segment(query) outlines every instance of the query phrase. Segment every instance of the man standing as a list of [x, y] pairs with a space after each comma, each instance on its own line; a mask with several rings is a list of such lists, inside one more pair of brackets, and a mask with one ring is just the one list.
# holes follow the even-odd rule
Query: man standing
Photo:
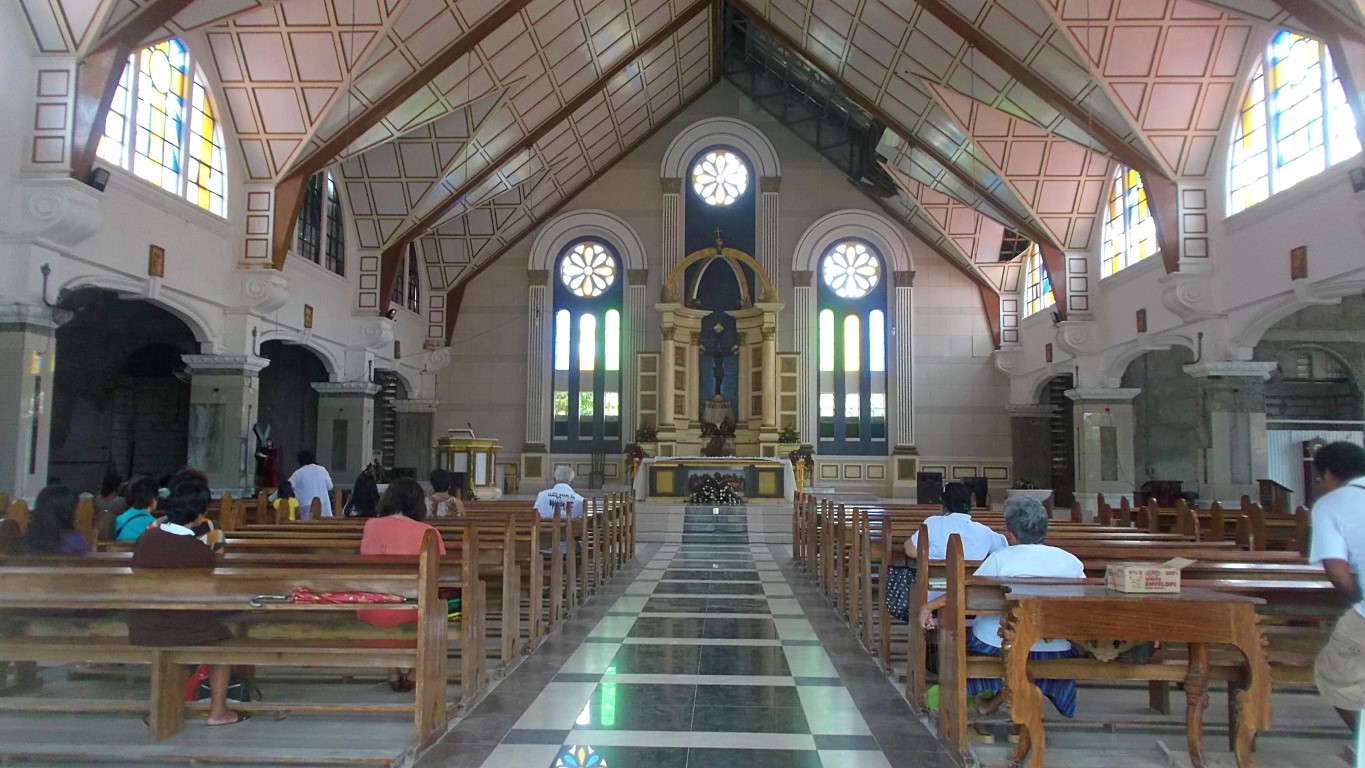
[[582, 518], [584, 501], [583, 497], [576, 493], [570, 485], [575, 478], [575, 471], [565, 464], [555, 468], [554, 477], [556, 485], [539, 493], [534, 506], [542, 519], [553, 519], [554, 506], [562, 507], [575, 518]]
[[333, 485], [330, 475], [325, 468], [315, 463], [315, 457], [311, 451], [302, 450], [297, 453], [299, 468], [290, 476], [289, 481], [293, 488], [295, 497], [298, 501], [298, 515], [301, 520], [310, 519], [312, 499], [319, 498], [321, 507], [321, 517], [327, 518], [333, 516], [330, 495]]
[[1360, 592], [1360, 574], [1365, 561], [1365, 448], [1349, 442], [1336, 442], [1318, 448], [1312, 462], [1326, 493], [1312, 505], [1310, 564], [1320, 564], [1340, 594], [1354, 605], [1338, 621], [1325, 647], [1315, 661], [1315, 679], [1318, 690], [1351, 728], [1356, 726], [1357, 713], [1365, 707], [1365, 603]]

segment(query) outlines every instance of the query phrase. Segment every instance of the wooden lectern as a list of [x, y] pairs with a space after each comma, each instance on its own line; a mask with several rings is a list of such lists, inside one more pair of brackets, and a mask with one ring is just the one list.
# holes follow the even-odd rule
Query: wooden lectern
[[1290, 498], [1293, 493], [1291, 489], [1273, 480], [1260, 478], [1257, 482], [1259, 489], [1259, 502], [1263, 510], [1281, 516], [1288, 516], [1291, 511]]
[[437, 441], [437, 466], [464, 478], [460, 488], [463, 499], [469, 499], [475, 496], [482, 499], [499, 499], [503, 494], [496, 482], [496, 458], [501, 449], [498, 440], [491, 438], [476, 438], [467, 430], [451, 430], [450, 436]]

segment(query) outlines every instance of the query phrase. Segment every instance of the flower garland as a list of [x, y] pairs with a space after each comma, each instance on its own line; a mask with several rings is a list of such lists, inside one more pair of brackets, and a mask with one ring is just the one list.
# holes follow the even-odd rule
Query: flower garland
[[689, 483], [691, 490], [690, 503], [701, 505], [726, 506], [742, 506], [745, 502], [743, 498], [725, 478], [719, 472], [714, 474], [694, 476]]

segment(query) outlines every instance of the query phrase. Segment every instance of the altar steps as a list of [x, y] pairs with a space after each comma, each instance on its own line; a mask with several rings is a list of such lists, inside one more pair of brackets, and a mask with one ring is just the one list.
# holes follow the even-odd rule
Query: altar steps
[[638, 542], [687, 543], [702, 543], [702, 536], [708, 543], [773, 543], [791, 545], [791, 505], [786, 502], [751, 502], [741, 507], [688, 506], [676, 503], [638, 502], [636, 508], [636, 533]]

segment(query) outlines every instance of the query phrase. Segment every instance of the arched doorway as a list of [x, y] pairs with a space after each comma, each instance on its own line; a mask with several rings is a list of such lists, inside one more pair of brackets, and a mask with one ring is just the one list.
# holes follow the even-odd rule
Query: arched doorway
[[280, 479], [286, 479], [297, 467], [296, 453], [304, 448], [316, 453], [319, 397], [312, 384], [328, 381], [327, 370], [321, 358], [305, 347], [272, 340], [261, 344], [260, 355], [270, 360], [270, 364], [260, 372], [259, 409], [258, 424], [263, 428], [268, 425], [271, 430], [271, 437], [279, 451], [278, 471]]
[[65, 296], [62, 304], [75, 312], [71, 320], [57, 329], [49, 467], [49, 475], [78, 490], [96, 490], [104, 473], [165, 475], [185, 466], [187, 456], [190, 392], [189, 379], [181, 356], [199, 351], [199, 344], [190, 328], [175, 315], [147, 301], [121, 299], [110, 291], [86, 288]]

